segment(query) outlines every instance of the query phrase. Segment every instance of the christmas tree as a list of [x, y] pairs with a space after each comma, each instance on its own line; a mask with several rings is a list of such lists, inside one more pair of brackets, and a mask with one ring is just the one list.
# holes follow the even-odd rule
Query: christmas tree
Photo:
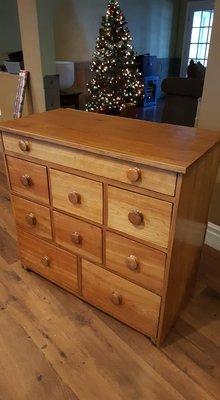
[[143, 95], [143, 85], [141, 82], [141, 75], [138, 69], [134, 51], [131, 43], [132, 39], [124, 16], [117, 0], [109, 0], [106, 15], [102, 19], [102, 24], [96, 46], [92, 62], [92, 69], [93, 77], [91, 81], [88, 85], [89, 101], [86, 106], [86, 111], [101, 112], [111, 114], [117, 114], [129, 103], [137, 104], [137, 103]]

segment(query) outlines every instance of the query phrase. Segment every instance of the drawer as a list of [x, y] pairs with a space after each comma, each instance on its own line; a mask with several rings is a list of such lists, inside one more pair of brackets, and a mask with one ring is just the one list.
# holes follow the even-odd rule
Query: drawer
[[84, 260], [82, 261], [82, 292], [83, 296], [88, 302], [110, 314], [127, 324], [144, 333], [152, 337], [156, 337], [157, 331], [159, 314], [161, 298], [155, 294], [149, 291], [111, 273]]
[[50, 172], [51, 184], [52, 198], [53, 206], [58, 209], [71, 213], [95, 222], [102, 223], [102, 211], [103, 205], [102, 184], [98, 182], [93, 181], [89, 179], [76, 176], [72, 174], [66, 173], [51, 169]]
[[[118, 160], [81, 151], [72, 149], [54, 144], [45, 143], [37, 140], [29, 139], [24, 140], [20, 137], [12, 134], [3, 133], [3, 138], [5, 150], [21, 154], [29, 155], [35, 158], [68, 167], [87, 172], [117, 181], [171, 196], [175, 196], [176, 181], [177, 177], [176, 173], [155, 168]], [[23, 151], [19, 146], [20, 139], [21, 141], [22, 139]], [[25, 150], [25, 141], [27, 142], [27, 150]]]
[[128, 191], [109, 186], [108, 189], [108, 226], [111, 228], [122, 232], [153, 244], [159, 245], [164, 248], [168, 248], [168, 244], [172, 210], [172, 204], [167, 202]]
[[53, 212], [53, 222], [55, 238], [56, 243], [77, 254], [83, 256], [87, 257], [97, 262], [102, 262], [102, 232], [101, 228], [97, 227], [85, 222], [81, 221], [77, 219], [57, 212]]
[[52, 239], [51, 225], [50, 214], [50, 210], [45, 207], [24, 199], [20, 198], [17, 196], [12, 196], [14, 213], [17, 226], [29, 232], [48, 239]]
[[10, 182], [12, 190], [17, 193], [35, 200], [45, 203], [49, 204], [48, 184], [46, 167], [34, 164], [30, 162], [7, 156], [7, 162], [9, 173]]
[[118, 235], [111, 232], [106, 232], [106, 266], [114, 272], [162, 296], [166, 256], [164, 253]]
[[72, 292], [78, 292], [77, 263], [77, 257], [65, 251], [32, 236], [19, 230], [18, 237], [20, 248], [20, 252], [22, 265], [28, 267], [51, 281]]

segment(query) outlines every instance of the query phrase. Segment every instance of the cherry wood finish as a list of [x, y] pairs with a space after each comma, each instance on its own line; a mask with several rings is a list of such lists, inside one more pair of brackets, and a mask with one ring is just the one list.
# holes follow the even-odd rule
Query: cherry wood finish
[[19, 142], [19, 147], [20, 149], [23, 153], [31, 151], [30, 150], [30, 142], [28, 140], [24, 140], [20, 139]]
[[63, 214], [59, 212], [53, 212], [54, 230], [54, 234], [55, 242], [60, 245], [69, 250], [79, 255], [84, 256], [94, 261], [101, 263], [102, 261], [102, 232], [100, 228], [88, 223], [84, 222], [72, 217]]
[[220, 156], [220, 149], [218, 146], [213, 152], [209, 152], [206, 157], [202, 158], [196, 165], [192, 167], [188, 174], [183, 176], [180, 193], [179, 203], [175, 220], [175, 226], [171, 241], [168, 257], [167, 271], [163, 297], [162, 310], [158, 342], [161, 343], [164, 339], [181, 311], [187, 303], [193, 292], [197, 276], [197, 272], [205, 237], [207, 225], [209, 206], [216, 177]]
[[54, 207], [71, 213], [102, 224], [103, 217], [102, 206], [102, 184], [94, 181], [62, 172], [52, 169], [50, 171], [52, 198], [53, 205]]
[[106, 267], [114, 272], [160, 295], [162, 295], [163, 291], [164, 275], [166, 258], [166, 254], [126, 238], [111, 232], [107, 232], [106, 237]]
[[[48, 185], [47, 178], [47, 172], [45, 167], [22, 160], [7, 156], [7, 162], [9, 174], [9, 178], [11, 186], [12, 191], [17, 194], [22, 195], [31, 199], [47, 204], [49, 203]], [[26, 182], [30, 182], [27, 185]]]
[[167, 333], [192, 293], [207, 221], [208, 207], [219, 159], [219, 134], [192, 129], [142, 123], [135, 121], [79, 112], [59, 110], [30, 117], [19, 121], [6, 123], [3, 128], [3, 141], [12, 194], [15, 199], [15, 218], [17, 223], [22, 264], [72, 292], [78, 296], [149, 336], [158, 346], [162, 343]]
[[33, 236], [29, 235], [22, 230], [18, 230], [18, 238], [20, 249], [21, 262], [24, 267], [29, 267], [39, 274], [66, 289], [74, 293], [79, 291], [77, 272], [77, 257], [63, 250], [59, 249], [53, 245], [45, 242]]
[[86, 113], [82, 111], [67, 109], [61, 109], [22, 118], [18, 121], [12, 121], [1, 123], [0, 130], [15, 133], [23, 137], [30, 136], [37, 139], [91, 152], [94, 153], [155, 167], [182, 173], [186, 173], [188, 168], [214, 146], [219, 143], [219, 133], [210, 131], [185, 127], [164, 124], [152, 123], [135, 119], [134, 120], [125, 118], [109, 116], [93, 113]]
[[49, 209], [43, 206], [24, 199], [14, 195], [12, 197], [12, 202], [16, 223], [18, 227], [26, 230], [33, 234], [35, 234], [43, 238], [47, 239], [52, 240], [51, 222]]
[[105, 311], [131, 326], [152, 337], [155, 337], [157, 333], [159, 314], [161, 298], [155, 294], [109, 272], [87, 261], [83, 260], [82, 265], [82, 294], [85, 299], [92, 304]]
[[108, 191], [108, 226], [111, 228], [141, 239], [161, 246], [165, 248], [168, 246], [170, 227], [172, 212], [172, 204], [153, 198], [141, 195], [109, 186]]
[[[166, 171], [159, 168], [153, 168], [149, 166], [129, 163], [110, 158], [97, 155], [89, 152], [85, 152], [67, 147], [61, 147], [55, 144], [45, 142], [37, 141], [31, 138], [29, 141], [30, 145], [30, 150], [26, 157], [57, 164], [61, 166], [69, 167], [78, 170], [87, 172], [110, 179], [128, 184], [132, 184], [134, 187], [147, 189], [159, 193], [167, 195], [174, 196], [175, 192], [177, 176], [175, 172]], [[3, 133], [4, 146], [6, 151], [20, 156], [24, 156], [24, 154], [19, 147], [19, 137], [5, 133]], [[135, 181], [131, 176], [131, 172], [135, 171], [138, 170], [139, 179]]]
[[27, 186], [28, 187], [33, 186], [33, 182], [30, 176], [26, 174], [25, 174], [21, 176], [20, 179], [21, 182], [23, 186]]

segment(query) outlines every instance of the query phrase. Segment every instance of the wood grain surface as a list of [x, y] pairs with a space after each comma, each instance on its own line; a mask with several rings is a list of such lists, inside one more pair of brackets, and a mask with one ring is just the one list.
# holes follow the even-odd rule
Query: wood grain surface
[[[102, 184], [91, 180], [62, 172], [52, 169], [50, 171], [51, 186], [52, 198], [52, 203], [54, 207], [85, 218], [89, 220], [101, 223], [103, 222], [103, 211], [102, 188]], [[79, 196], [80, 200], [78, 204], [73, 204], [69, 199], [69, 194], [73, 192], [77, 192]]]
[[[45, 142], [29, 139], [30, 151], [24, 154], [28, 158], [32, 157], [32, 158], [48, 162], [50, 162], [78, 170], [83, 171], [132, 185], [139, 188], [145, 188], [152, 191], [169, 195], [174, 197], [176, 185], [176, 173], [169, 171], [165, 171], [161, 169], [144, 166], [121, 161], [106, 157], [101, 156], [96, 154], [88, 153], [63, 146], [58, 146], [55, 144], [49, 144]], [[24, 155], [19, 146], [19, 136], [8, 134], [3, 134], [4, 146], [6, 151], [17, 154], [20, 156], [24, 156]], [[128, 178], [129, 172], [137, 168], [140, 172], [140, 176], [138, 180], [133, 182]]]
[[[54, 228], [54, 234], [55, 242], [64, 247], [68, 250], [82, 256], [84, 256], [94, 261], [101, 263], [102, 261], [102, 229], [95, 226], [85, 222], [69, 216], [63, 214], [59, 212], [53, 212]], [[78, 233], [80, 237], [79, 243], [77, 244], [73, 242], [72, 237], [73, 233]]]
[[[50, 216], [50, 212], [49, 208], [40, 205], [30, 201], [21, 198], [17, 196], [13, 195], [12, 198], [12, 202], [16, 224], [21, 228], [26, 230], [33, 234], [35, 234], [43, 238], [52, 240], [51, 221]], [[32, 213], [36, 220], [36, 224], [30, 225], [27, 220], [27, 216]]]
[[[155, 250], [131, 240], [111, 232], [106, 232], [106, 266], [114, 272], [156, 293], [161, 295], [163, 289], [166, 255], [158, 250]], [[134, 270], [129, 269], [126, 261], [129, 256], [135, 257], [137, 261], [137, 268]]]
[[[132, 192], [123, 190], [109, 186], [108, 189], [108, 226], [111, 228], [146, 241], [160, 246], [166, 248], [168, 244], [172, 211], [172, 204], [167, 202], [152, 198], [147, 196], [143, 196]], [[143, 221], [137, 226], [131, 223], [128, 218], [130, 212], [137, 212], [143, 214]]]
[[[49, 203], [48, 184], [46, 167], [8, 156], [7, 160], [9, 175], [11, 186], [12, 191], [16, 193], [37, 201], [47, 204]], [[31, 180], [31, 186], [24, 186], [21, 181], [21, 177], [25, 175], [29, 176]]]
[[162, 315], [159, 333], [160, 340], [163, 340], [166, 334], [174, 323], [181, 310], [185, 307], [193, 292], [196, 281], [201, 254], [204, 243], [208, 218], [209, 206], [216, 177], [219, 160], [219, 147], [214, 151], [209, 153], [195, 165], [191, 169], [188, 174], [183, 176], [183, 180], [181, 186], [180, 196], [174, 231], [172, 234], [173, 239], [170, 245], [170, 251], [167, 258], [168, 262], [166, 272], [163, 301], [162, 304]]
[[[140, 287], [93, 264], [84, 260], [82, 262], [82, 292], [83, 296], [87, 301], [133, 327], [137, 326], [139, 330], [154, 338], [157, 334], [158, 322], [161, 298], [155, 294]], [[118, 304], [112, 301], [112, 296], [121, 299]]]
[[105, 400], [125, 400], [133, 398], [137, 400], [149, 399], [160, 400], [217, 400], [220, 395], [219, 353], [220, 331], [219, 298], [220, 284], [219, 275], [220, 253], [213, 249], [205, 246], [202, 258], [201, 271], [194, 296], [172, 330], [165, 344], [160, 350], [154, 346], [148, 338], [75, 297], [34, 273], [28, 273], [22, 269], [19, 262], [14, 221], [8, 195], [8, 189], [3, 169], [0, 175], [0, 350], [0, 398], [4, 400], [30, 400], [30, 395], [35, 400], [101, 400], [105, 392]]
[[173, 171], [185, 173], [187, 169], [199, 158], [220, 141], [220, 133], [186, 127], [177, 126], [165, 124], [152, 123], [135, 119], [136, 120], [68, 109], [60, 109], [38, 114], [32, 115], [18, 120], [1, 123], [0, 129], [3, 131], [16, 133], [21, 136], [27, 136], [65, 145], [78, 149], [85, 150], [95, 153], [109, 156]]
[[[62, 287], [72, 292], [78, 292], [79, 290], [78, 280], [77, 273], [77, 260], [76, 256], [72, 255], [65, 251], [57, 248], [55, 246], [45, 242], [19, 229], [18, 232], [18, 238], [20, 249], [21, 262], [24, 267], [29, 267], [44, 277], [58, 284]], [[45, 256], [49, 259], [49, 263], [46, 267], [42, 261]]]

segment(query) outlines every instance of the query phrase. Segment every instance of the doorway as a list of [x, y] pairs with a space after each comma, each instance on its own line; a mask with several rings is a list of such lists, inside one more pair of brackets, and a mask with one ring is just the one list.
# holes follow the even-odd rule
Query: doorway
[[185, 28], [183, 48], [182, 54], [181, 71], [180, 75], [185, 78], [187, 73], [187, 68], [191, 59], [195, 62], [199, 62], [206, 67], [208, 59], [214, 15], [214, 10], [215, 0], [203, 0], [201, 1], [191, 1], [188, 3], [187, 10]]

